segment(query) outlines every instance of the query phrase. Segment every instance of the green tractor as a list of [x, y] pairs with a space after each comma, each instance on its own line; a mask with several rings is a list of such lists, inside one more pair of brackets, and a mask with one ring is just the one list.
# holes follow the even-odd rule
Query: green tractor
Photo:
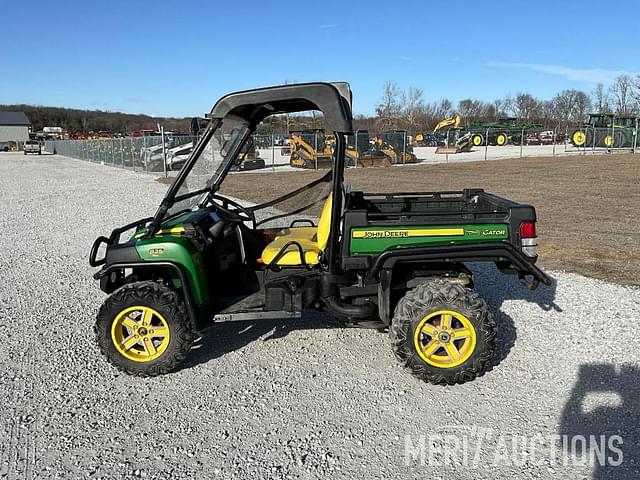
[[531, 123], [524, 123], [515, 118], [501, 118], [494, 122], [490, 122], [472, 121], [469, 126], [468, 131], [471, 135], [471, 142], [474, 147], [486, 145], [503, 146], [509, 143], [517, 145], [523, 142], [522, 133], [528, 130], [540, 130], [544, 128], [543, 124]]
[[[300, 319], [305, 309], [318, 309], [334, 316], [346, 325], [371, 327], [390, 333], [391, 347], [399, 361], [420, 379], [437, 384], [463, 383], [480, 375], [495, 351], [497, 326], [486, 303], [473, 289], [473, 274], [467, 262], [493, 262], [501, 272], [516, 274], [529, 289], [552, 282], [537, 266], [536, 210], [474, 188], [455, 192], [371, 193], [351, 190], [344, 182], [346, 137], [353, 134], [350, 86], [346, 83], [307, 83], [231, 93], [214, 104], [208, 124], [153, 216], [117, 228], [107, 237], [98, 237], [90, 250], [89, 263], [101, 269], [94, 276], [107, 296], [98, 313], [95, 328], [96, 341], [109, 363], [132, 375], [151, 376], [172, 372], [188, 355], [198, 335], [204, 335], [210, 326], [223, 322]], [[312, 110], [321, 111], [335, 138], [331, 169], [312, 182], [258, 206], [222, 193], [227, 179], [259, 123], [271, 115], [292, 114]], [[270, 177], [256, 174], [255, 183], [265, 189]], [[287, 202], [292, 210], [281, 210]]]
[[577, 147], [588, 148], [619, 148], [626, 147], [631, 148], [636, 146], [636, 134], [638, 123], [638, 117], [630, 115], [619, 115], [600, 113], [595, 114], [590, 114], [588, 122], [578, 128], [571, 131], [569, 137], [572, 144]]

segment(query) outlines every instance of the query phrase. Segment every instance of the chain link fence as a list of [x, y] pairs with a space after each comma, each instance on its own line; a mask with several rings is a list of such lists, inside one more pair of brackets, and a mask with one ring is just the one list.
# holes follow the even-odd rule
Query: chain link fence
[[[347, 137], [346, 162], [347, 167], [363, 167], [386, 166], [422, 163], [443, 163], [529, 157], [596, 154], [607, 154], [635, 152], [638, 145], [638, 121], [634, 120], [628, 124], [605, 127], [586, 126], [551, 130], [539, 128], [505, 129], [496, 128], [476, 129], [450, 129], [443, 132], [410, 134], [403, 130], [380, 132], [358, 131]], [[163, 173], [167, 175], [181, 169], [198, 137], [172, 135], [163, 137], [155, 136], [93, 140], [47, 140], [43, 149], [47, 152], [101, 164], [156, 174]], [[257, 161], [251, 169], [289, 170], [302, 168], [309, 169], [330, 168], [335, 142], [334, 136], [319, 129], [281, 134], [255, 134], [252, 139]]]
[[196, 137], [188, 136], [173, 136], [164, 136], [164, 143], [162, 136], [131, 137], [89, 140], [46, 140], [44, 144], [44, 151], [72, 158], [138, 171], [153, 173], [176, 171], [180, 169], [190, 152]]

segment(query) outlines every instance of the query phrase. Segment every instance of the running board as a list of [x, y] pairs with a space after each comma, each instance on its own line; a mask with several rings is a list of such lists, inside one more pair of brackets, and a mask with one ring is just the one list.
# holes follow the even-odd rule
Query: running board
[[301, 313], [297, 313], [285, 311], [256, 311], [252, 312], [224, 313], [217, 314], [212, 318], [215, 323], [239, 321], [258, 320], [281, 319], [297, 319], [301, 318]]

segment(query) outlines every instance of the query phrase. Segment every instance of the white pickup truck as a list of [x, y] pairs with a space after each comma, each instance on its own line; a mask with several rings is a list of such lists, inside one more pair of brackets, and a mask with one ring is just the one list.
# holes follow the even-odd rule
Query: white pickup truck
[[41, 153], [41, 146], [39, 142], [34, 140], [28, 140], [24, 142], [24, 146], [23, 151], [24, 151], [24, 155], [27, 155], [27, 153], [37, 153], [39, 156]]

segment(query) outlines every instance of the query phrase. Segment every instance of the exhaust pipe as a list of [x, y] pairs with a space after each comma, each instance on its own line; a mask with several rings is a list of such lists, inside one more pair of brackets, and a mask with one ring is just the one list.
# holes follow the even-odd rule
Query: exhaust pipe
[[344, 302], [336, 294], [335, 296], [327, 297], [322, 299], [325, 305], [333, 312], [339, 315], [347, 317], [351, 319], [370, 319], [373, 317], [377, 317], [377, 306], [371, 303], [367, 303], [360, 305], [356, 305]]

